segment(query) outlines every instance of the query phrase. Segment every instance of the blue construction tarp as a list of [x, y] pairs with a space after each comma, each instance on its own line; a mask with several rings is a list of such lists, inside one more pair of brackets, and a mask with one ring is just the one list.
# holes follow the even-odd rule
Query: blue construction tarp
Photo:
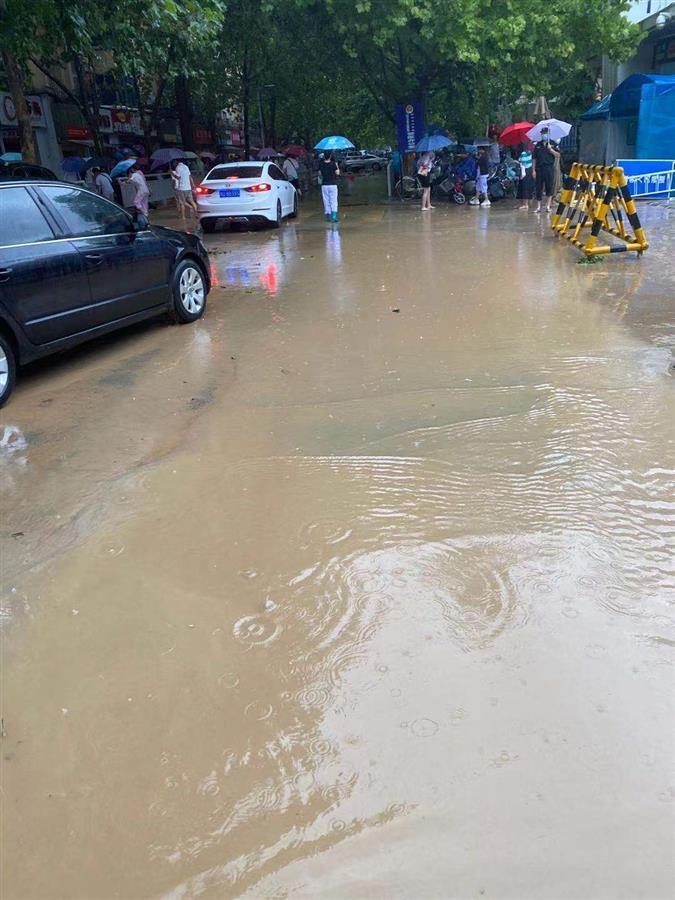
[[635, 73], [627, 78], [614, 90], [610, 96], [609, 113], [611, 118], [636, 117], [640, 115], [643, 88], [650, 86], [659, 94], [672, 88], [675, 84], [675, 75], [662, 75]]
[[637, 132], [636, 155], [637, 159], [668, 159], [675, 160], [675, 77], [671, 77], [671, 84], [655, 83], [642, 85], [641, 101]]
[[618, 157], [644, 159], [675, 159], [675, 75], [661, 75], [637, 72], [626, 79], [612, 92], [581, 115], [582, 129], [581, 145], [588, 155], [593, 154], [593, 161], [609, 163]]

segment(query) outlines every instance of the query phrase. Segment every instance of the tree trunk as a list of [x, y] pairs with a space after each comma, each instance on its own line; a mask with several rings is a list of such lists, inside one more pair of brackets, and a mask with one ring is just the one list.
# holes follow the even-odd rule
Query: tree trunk
[[245, 43], [243, 53], [242, 78], [242, 100], [243, 114], [244, 142], [245, 158], [250, 159], [250, 132], [249, 117], [250, 95], [250, 86], [248, 58], [248, 48]]
[[194, 151], [195, 147], [193, 128], [194, 120], [192, 101], [189, 88], [188, 78], [183, 74], [176, 76], [174, 86], [176, 103], [182, 140], [182, 145], [185, 150]]
[[23, 75], [14, 55], [4, 48], [1, 55], [14, 107], [16, 112], [22, 157], [24, 161], [31, 163], [38, 163], [34, 136], [31, 121], [30, 111], [25, 98]]
[[276, 126], [276, 93], [272, 93], [269, 103], [269, 140], [267, 145], [271, 147], [276, 147], [277, 143]]

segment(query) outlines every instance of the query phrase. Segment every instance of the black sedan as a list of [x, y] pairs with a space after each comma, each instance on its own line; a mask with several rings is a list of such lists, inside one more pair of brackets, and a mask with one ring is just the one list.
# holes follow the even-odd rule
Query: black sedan
[[4, 162], [0, 164], [0, 181], [25, 180], [58, 181], [59, 179], [51, 170], [41, 165], [18, 162]]
[[83, 188], [69, 184], [40, 181], [0, 183], [0, 407], [6, 402], [13, 388], [17, 366], [142, 320], [169, 312], [176, 322], [191, 323], [203, 315], [210, 286], [210, 270], [207, 251], [197, 236], [151, 225], [142, 215], [134, 219], [120, 207]]

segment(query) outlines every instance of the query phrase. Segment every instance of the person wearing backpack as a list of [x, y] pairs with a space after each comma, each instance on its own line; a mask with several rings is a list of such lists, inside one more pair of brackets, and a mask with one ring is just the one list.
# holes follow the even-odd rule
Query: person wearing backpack
[[91, 170], [94, 177], [94, 184], [96, 191], [99, 195], [112, 202], [115, 202], [115, 193], [113, 183], [108, 173], [99, 167], [95, 167]]

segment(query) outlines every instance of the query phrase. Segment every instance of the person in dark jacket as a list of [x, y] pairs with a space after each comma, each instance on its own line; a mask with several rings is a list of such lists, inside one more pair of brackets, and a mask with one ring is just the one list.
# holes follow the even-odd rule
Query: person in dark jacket
[[547, 133], [543, 133], [542, 138], [535, 146], [533, 156], [537, 206], [535, 212], [540, 213], [543, 196], [546, 195], [547, 199], [546, 212], [550, 212], [555, 178], [555, 162], [561, 156], [554, 142], [550, 141]]
[[321, 182], [321, 189], [326, 221], [338, 222], [338, 184], [337, 179], [340, 174], [339, 166], [330, 151], [326, 151], [322, 160], [319, 166], [319, 175]]

